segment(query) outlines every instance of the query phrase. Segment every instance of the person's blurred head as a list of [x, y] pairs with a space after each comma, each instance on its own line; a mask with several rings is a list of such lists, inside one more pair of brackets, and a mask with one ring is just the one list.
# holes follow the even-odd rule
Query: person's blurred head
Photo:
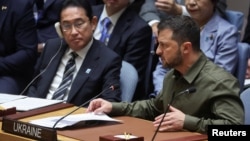
[[160, 57], [162, 61], [163, 66], [165, 67], [174, 68], [178, 67], [183, 64], [183, 60], [186, 59], [185, 57], [187, 53], [194, 52], [200, 52], [200, 33], [199, 26], [195, 23], [193, 19], [187, 16], [171, 16], [166, 19], [167, 20], [162, 20], [158, 25], [158, 42], [159, 44], [157, 48], [156, 52]]
[[103, 0], [104, 3], [106, 7], [107, 11], [107, 12], [109, 15], [110, 16], [116, 13], [122, 9], [127, 7], [127, 5], [128, 7], [130, 3], [134, 1], [128, 0]]
[[68, 44], [70, 48], [76, 51], [81, 49], [85, 47], [93, 37], [93, 31], [95, 30], [97, 22], [97, 18], [96, 17], [92, 15], [92, 11], [91, 6], [88, 2], [87, 0], [64, 0], [60, 14], [60, 23], [63, 35], [65, 40]]
[[216, 9], [216, 7], [218, 0], [185, 0], [185, 4], [188, 11], [191, 16], [199, 25], [199, 26], [203, 26], [204, 25], [210, 20], [214, 13]]

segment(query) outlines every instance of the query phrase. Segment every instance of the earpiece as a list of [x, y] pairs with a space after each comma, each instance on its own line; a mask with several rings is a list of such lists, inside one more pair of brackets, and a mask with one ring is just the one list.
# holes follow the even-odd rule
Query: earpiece
[[57, 33], [60, 38], [63, 38], [63, 35], [60, 27], [60, 23], [58, 22], [56, 22], [55, 25], [54, 25]]

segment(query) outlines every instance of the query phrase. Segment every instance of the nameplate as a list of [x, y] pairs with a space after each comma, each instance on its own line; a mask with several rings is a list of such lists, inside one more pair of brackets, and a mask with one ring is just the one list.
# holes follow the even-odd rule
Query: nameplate
[[2, 130], [8, 133], [25, 137], [32, 139], [43, 141], [57, 141], [57, 134], [55, 129], [46, 128], [41, 126], [35, 125], [28, 123], [19, 121], [6, 118], [3, 118], [2, 125]]

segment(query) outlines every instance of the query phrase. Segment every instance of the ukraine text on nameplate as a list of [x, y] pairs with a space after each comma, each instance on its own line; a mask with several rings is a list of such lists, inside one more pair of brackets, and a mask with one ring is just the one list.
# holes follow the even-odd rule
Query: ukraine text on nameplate
[[25, 137], [32, 139], [43, 141], [57, 141], [57, 134], [55, 129], [53, 129], [47, 128], [32, 124], [19, 121], [6, 118], [3, 118], [2, 125], [2, 130], [8, 133]]

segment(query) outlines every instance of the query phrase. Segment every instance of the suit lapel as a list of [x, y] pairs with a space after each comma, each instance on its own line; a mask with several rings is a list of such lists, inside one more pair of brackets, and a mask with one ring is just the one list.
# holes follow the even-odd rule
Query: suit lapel
[[[120, 17], [117, 22], [114, 28], [113, 32], [110, 37], [109, 42], [107, 46], [113, 50], [114, 50], [114, 49], [119, 43], [121, 39], [121, 36], [116, 36], [119, 35], [123, 35], [123, 32], [124, 34], [126, 30], [131, 24], [132, 19], [131, 15], [135, 14], [134, 13], [129, 11], [132, 9], [128, 8], [127, 8]], [[99, 19], [100, 17], [104, 7], [104, 5], [96, 5], [98, 6], [93, 6], [93, 15], [96, 15]]]
[[[128, 7], [119, 18], [110, 37], [109, 41], [107, 46], [111, 48], [113, 51], [117, 45], [118, 46], [119, 42], [120, 44], [121, 37], [125, 32], [126, 34], [126, 29], [131, 25], [132, 17], [131, 18], [132, 12], [131, 14]], [[118, 36], [119, 35], [121, 36]]]
[[201, 40], [201, 47], [204, 52], [206, 52], [210, 50], [210, 48], [214, 46], [214, 38], [215, 38], [217, 34], [218, 28], [217, 23], [220, 21], [218, 21], [216, 16], [213, 16], [211, 20], [205, 25], [203, 31], [202, 31], [200, 36]]
[[3, 27], [2, 27], [5, 20], [5, 18], [10, 7], [9, 6], [7, 2], [7, 0], [0, 0], [0, 4], [1, 8], [0, 6], [1, 10], [0, 8], [1, 15], [0, 20], [0, 34], [1, 32]]
[[[67, 45], [65, 43], [62, 47], [62, 48], [59, 52], [55, 57], [45, 72], [43, 76], [45, 76], [47, 77], [44, 77], [44, 81], [46, 85], [40, 90], [43, 91], [47, 91], [49, 88], [54, 78], [57, 71], [59, 65], [64, 54], [66, 49], [67, 49]], [[54, 54], [52, 56], [51, 54], [50, 60], [46, 60], [48, 61], [44, 64], [42, 64], [44, 69], [49, 62]], [[47, 92], [39, 92], [42, 94], [47, 94]], [[58, 46], [58, 47], [61, 45], [55, 45], [53, 46]], [[55, 51], [52, 52], [56, 53], [56, 49]], [[44, 57], [46, 57], [45, 55]], [[45, 96], [46, 98], [46, 95]]]
[[73, 97], [77, 94], [79, 94], [79, 89], [83, 89], [84, 88], [84, 84], [88, 82], [87, 81], [91, 75], [93, 75], [95, 73], [96, 67], [98, 63], [95, 62], [98, 61], [99, 56], [99, 52], [98, 47], [100, 47], [100, 46], [95, 39], [89, 50], [87, 54], [86, 55], [85, 59], [82, 64], [78, 72], [72, 85], [71, 90], [69, 94], [68, 100], [67, 100], [68, 102], [72, 100]]

